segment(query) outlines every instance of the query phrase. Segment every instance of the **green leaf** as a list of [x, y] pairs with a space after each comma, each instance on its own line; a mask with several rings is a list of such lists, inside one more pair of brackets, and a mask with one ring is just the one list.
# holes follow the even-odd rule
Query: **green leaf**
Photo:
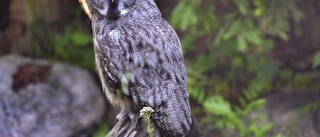
[[225, 33], [223, 36], [224, 37], [222, 38], [227, 40], [234, 36], [238, 35], [238, 34], [243, 27], [241, 21], [237, 20], [233, 21], [235, 22], [232, 22], [230, 27]]
[[263, 137], [265, 133], [269, 132], [273, 127], [273, 125], [271, 124], [267, 124], [265, 125], [260, 129], [260, 133], [263, 133], [259, 135], [262, 137]]
[[320, 51], [319, 51], [316, 53], [315, 54], [313, 58], [313, 68], [317, 68], [320, 64]]
[[232, 68], [234, 69], [241, 68], [243, 66], [244, 62], [242, 58], [240, 57], [234, 57], [232, 60]]
[[246, 51], [248, 48], [247, 42], [244, 38], [244, 36], [243, 38], [240, 34], [237, 38], [238, 50], [242, 52]]
[[290, 40], [289, 39], [289, 38], [285, 31], [282, 31], [281, 30], [277, 31], [278, 36], [283, 40], [286, 41]]
[[98, 125], [98, 129], [93, 135], [93, 137], [105, 137], [108, 132], [108, 128], [106, 124], [107, 123], [101, 123]]
[[75, 31], [72, 36], [72, 43], [76, 46], [84, 46], [88, 44], [92, 43], [92, 36], [91, 36], [80, 31]]
[[264, 99], [258, 99], [251, 101], [246, 107], [245, 105], [244, 111], [243, 109], [242, 115], [246, 115], [251, 112], [262, 109], [263, 108], [265, 103], [266, 103], [266, 100]]
[[228, 102], [221, 96], [215, 96], [208, 98], [204, 103], [204, 107], [207, 112], [217, 115], [231, 115], [232, 113], [232, 112], [229, 102]]
[[248, 9], [250, 8], [247, 7], [247, 3], [248, 2], [244, 1], [237, 0], [237, 5], [239, 10], [242, 15], [247, 15], [248, 13]]
[[261, 37], [259, 32], [255, 29], [256, 30], [250, 30], [245, 32], [244, 35], [244, 36], [247, 40], [248, 41], [253, 44], [257, 46], [261, 46], [262, 44], [262, 42]]

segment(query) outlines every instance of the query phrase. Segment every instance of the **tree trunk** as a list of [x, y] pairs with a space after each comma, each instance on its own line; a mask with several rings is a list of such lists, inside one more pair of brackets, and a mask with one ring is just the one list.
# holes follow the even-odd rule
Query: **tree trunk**
[[45, 1], [41, 0], [26, 0], [25, 3], [26, 7], [27, 25], [26, 41], [26, 45], [28, 49], [28, 53], [29, 53], [33, 56], [40, 57], [44, 57], [48, 53], [52, 53], [53, 51], [52, 41], [49, 35], [50, 34], [48, 30], [47, 24], [45, 19], [45, 10], [46, 8]]

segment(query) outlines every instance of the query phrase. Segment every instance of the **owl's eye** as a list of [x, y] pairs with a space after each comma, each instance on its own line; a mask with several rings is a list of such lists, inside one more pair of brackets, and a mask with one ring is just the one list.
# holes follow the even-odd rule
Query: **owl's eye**
[[108, 3], [107, 2], [106, 0], [93, 0], [93, 4], [98, 8], [102, 8], [100, 9], [104, 8], [104, 5]]
[[93, 9], [97, 10], [100, 14], [106, 16], [104, 15], [108, 15], [108, 11], [111, 5], [112, 5], [112, 1], [111, 3], [112, 0], [92, 0], [92, 5]]
[[137, 0], [123, 0], [124, 6], [127, 8], [132, 6], [136, 1]]

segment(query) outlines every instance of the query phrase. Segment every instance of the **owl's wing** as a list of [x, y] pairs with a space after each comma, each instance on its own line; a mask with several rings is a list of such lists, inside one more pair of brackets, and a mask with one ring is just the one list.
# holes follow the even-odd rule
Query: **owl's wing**
[[132, 99], [139, 107], [152, 107], [155, 111], [152, 116], [153, 122], [164, 132], [169, 136], [183, 136], [189, 132], [192, 121], [188, 97], [188, 93], [186, 84], [187, 78], [183, 59], [183, 55], [178, 36], [176, 33], [167, 22], [161, 19], [155, 22], [144, 24], [131, 24], [122, 29], [124, 33], [119, 43], [123, 48], [123, 52], [129, 54], [124, 54], [129, 66], [124, 73], [125, 76], [121, 76], [122, 82], [128, 82], [128, 84], [123, 91], [125, 95]]

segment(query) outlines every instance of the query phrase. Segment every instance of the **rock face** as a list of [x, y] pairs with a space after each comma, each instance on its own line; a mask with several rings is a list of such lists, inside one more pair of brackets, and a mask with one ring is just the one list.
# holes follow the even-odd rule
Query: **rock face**
[[267, 101], [265, 109], [268, 119], [266, 119], [266, 122], [273, 123], [273, 128], [271, 132], [267, 136], [272, 137], [280, 133], [280, 134], [292, 137], [320, 137], [320, 95], [319, 93], [303, 91], [298, 92], [284, 93], [279, 93], [271, 96], [267, 98]]
[[83, 70], [66, 64], [55, 62], [54, 63], [43, 60], [35, 60], [13, 55], [0, 57], [0, 135], [4, 137], [69, 137], [82, 130], [90, 126], [102, 116], [104, 109], [104, 100], [99, 87], [94, 82], [94, 80], [90, 74]]
[[[265, 106], [262, 110], [258, 111], [254, 111], [243, 117], [243, 120], [248, 124], [256, 119], [264, 113], [266, 117], [260, 120], [256, 121], [255, 126], [260, 127], [264, 126], [267, 124], [272, 124], [272, 129], [265, 134], [264, 133], [264, 137], [320, 137], [320, 93], [307, 91], [293, 91], [288, 93], [280, 92], [271, 95], [266, 98], [266, 102]], [[223, 131], [224, 136], [229, 137], [240, 137], [240, 134], [236, 131], [231, 129]], [[253, 137], [254, 135], [248, 136]]]

